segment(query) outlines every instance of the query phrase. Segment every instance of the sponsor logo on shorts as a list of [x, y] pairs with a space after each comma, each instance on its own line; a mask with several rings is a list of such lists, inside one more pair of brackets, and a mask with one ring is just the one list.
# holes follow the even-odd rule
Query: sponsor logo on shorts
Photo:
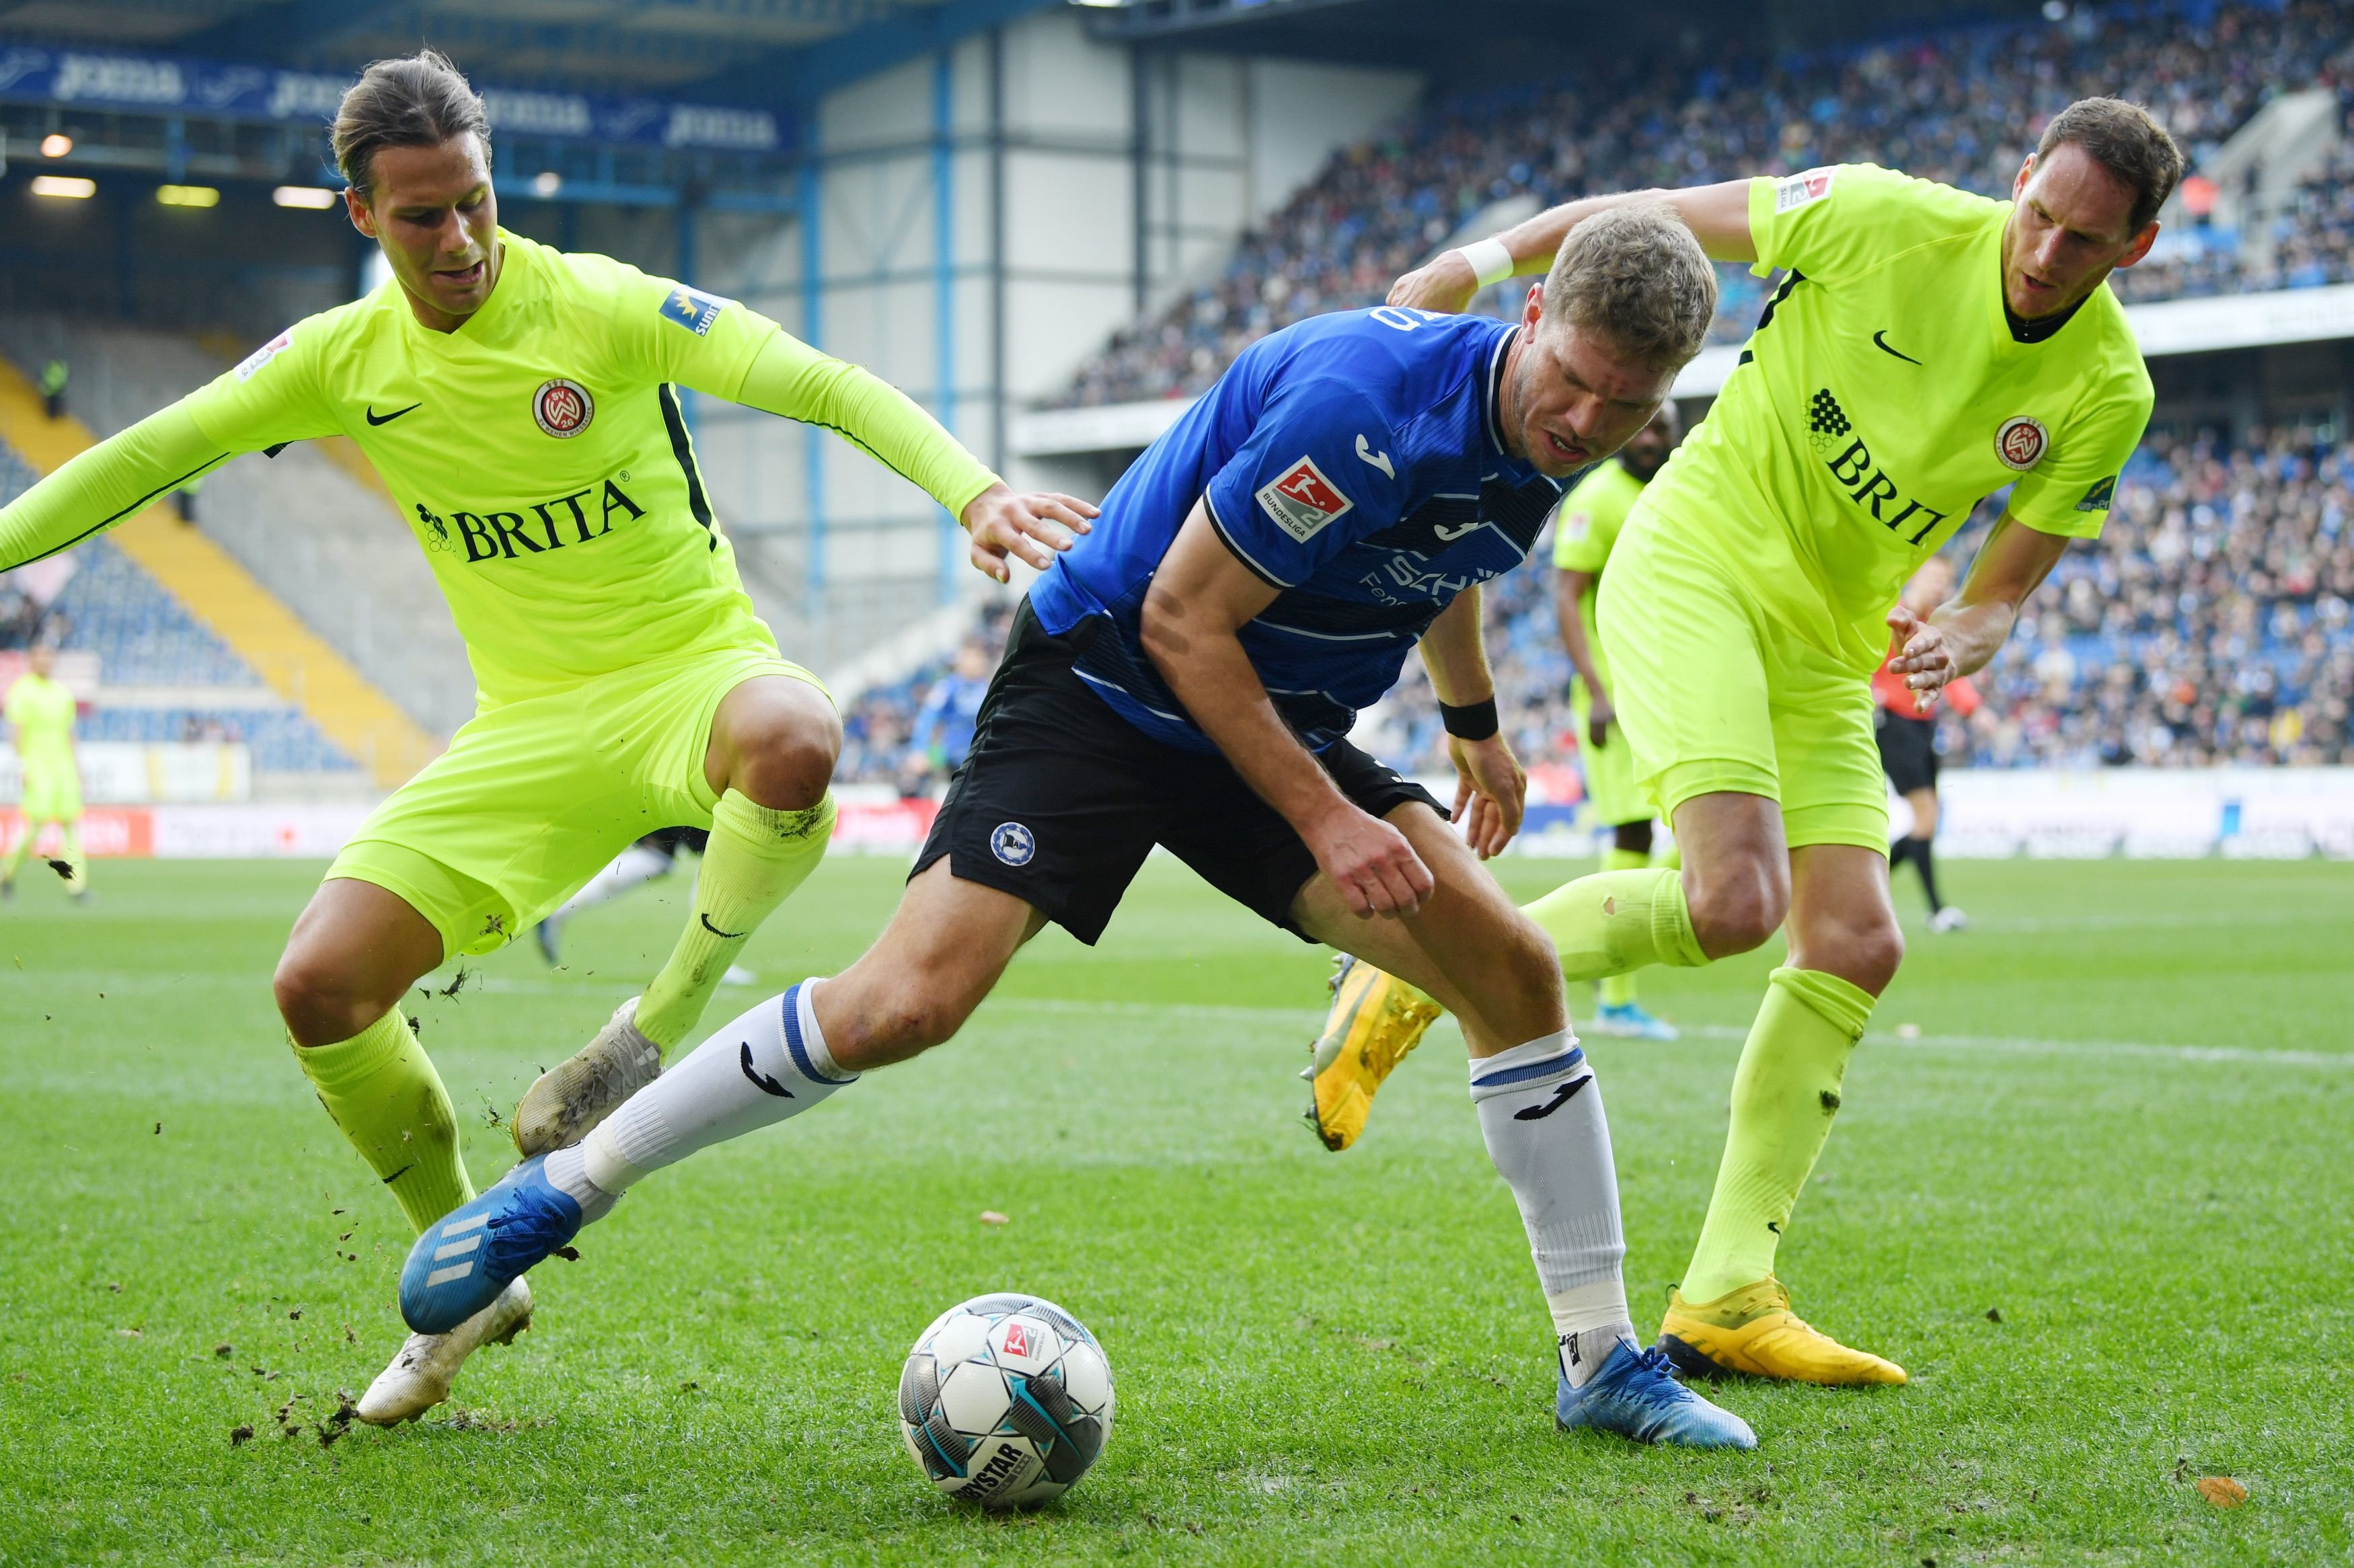
[[1834, 395], [1827, 388], [1819, 388], [1808, 402], [1808, 442], [1826, 465], [1833, 481], [1888, 530], [1903, 537], [1908, 545], [1919, 546], [1950, 514], [1905, 496], [1901, 486], [1876, 464], [1864, 440], [1857, 434]]
[[453, 553], [461, 547], [469, 565], [590, 544], [610, 533], [616, 523], [643, 518], [645, 512], [617, 482], [630, 477], [625, 470], [617, 478], [608, 478], [599, 485], [527, 505], [524, 510], [454, 508], [445, 515], [420, 502], [415, 505], [421, 540], [429, 551]]
[[1282, 474], [1256, 493], [1256, 499], [1275, 524], [1297, 542], [1305, 543], [1354, 506], [1354, 503], [1339, 491], [1309, 457], [1304, 456]]
[[2048, 431], [2041, 422], [2031, 417], [2021, 415], [2006, 419], [1999, 429], [1995, 441], [1997, 456], [2005, 466], [2016, 471], [2027, 471], [2042, 460], [2049, 444]]
[[2074, 509], [2080, 512], [2100, 512], [2111, 509], [2118, 476], [2113, 475], [2103, 479], [2090, 488]]
[[1836, 171], [1831, 168], [1819, 168], [1804, 172], [1780, 180], [1776, 186], [1776, 212], [1785, 213], [1827, 196], [1830, 194]]
[[992, 854], [1006, 865], [1017, 867], [1027, 864], [1034, 855], [1036, 846], [1034, 836], [1027, 827], [1017, 822], [1009, 821], [1001, 824], [992, 831], [989, 842]]
[[290, 327], [250, 354], [236, 366], [236, 374], [240, 383], [248, 381], [279, 354], [291, 346], [292, 329]]
[[594, 418], [594, 401], [588, 390], [578, 382], [559, 377], [544, 382], [532, 397], [533, 418], [544, 433], [556, 439], [569, 439], [584, 430]]

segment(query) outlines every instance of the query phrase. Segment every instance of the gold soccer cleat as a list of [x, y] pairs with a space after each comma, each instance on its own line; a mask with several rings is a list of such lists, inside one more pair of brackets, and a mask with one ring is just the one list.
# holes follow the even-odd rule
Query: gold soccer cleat
[[1787, 1287], [1771, 1276], [1702, 1304], [1688, 1304], [1678, 1290], [1671, 1289], [1657, 1345], [1685, 1377], [1716, 1378], [1734, 1374], [1834, 1386], [1906, 1383], [1904, 1369], [1879, 1356], [1846, 1347], [1797, 1318], [1790, 1308]]
[[1329, 984], [1334, 999], [1323, 1031], [1313, 1046], [1313, 1065], [1301, 1075], [1313, 1086], [1313, 1098], [1308, 1119], [1327, 1148], [1337, 1152], [1350, 1147], [1363, 1131], [1374, 1094], [1387, 1076], [1415, 1047], [1443, 1010], [1405, 984], [1370, 964], [1343, 954]]

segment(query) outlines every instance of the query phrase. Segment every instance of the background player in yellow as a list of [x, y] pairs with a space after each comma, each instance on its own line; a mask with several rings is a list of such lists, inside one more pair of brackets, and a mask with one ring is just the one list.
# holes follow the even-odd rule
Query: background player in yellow
[[[2171, 139], [2144, 110], [2113, 99], [2084, 99], [2051, 119], [2003, 203], [1865, 164], [1568, 203], [1401, 279], [1392, 304], [1460, 310], [1478, 287], [1547, 258], [1579, 220], [1629, 200], [1666, 200], [1713, 257], [1786, 273], [1712, 410], [1643, 494], [1613, 556], [1597, 617], [1638, 779], [1672, 821], [1683, 868], [1601, 873], [1566, 885], [1537, 906], [1574, 981], [1662, 962], [1692, 966], [1760, 946], [1787, 923], [1788, 962], [1776, 970], [1734, 1073], [1727, 1146], [1698, 1245], [1662, 1323], [1661, 1346], [1686, 1369], [1840, 1383], [1903, 1382], [1900, 1366], [1840, 1344], [1796, 1318], [1774, 1270], [1778, 1239], [1841, 1104], [1846, 1064], [1903, 951], [1886, 883], [1887, 818], [1868, 680], [1897, 633], [1892, 667], [1925, 695], [1986, 664], [2071, 538], [2098, 534], [2120, 469], [2147, 421], [2153, 389], [2107, 275], [2146, 256], [2182, 164]], [[1989, 493], [2009, 485], [2009, 500], [1956, 596], [1925, 619], [1895, 604], [1903, 584]]]
[[[1596, 609], [1605, 569], [1632, 508], [1681, 438], [1681, 421], [1675, 403], [1670, 400], [1615, 459], [1599, 465], [1566, 497], [1554, 528], [1555, 616], [1572, 667], [1571, 697], [1585, 783], [1596, 821], [1613, 829], [1613, 844], [1602, 856], [1605, 871], [1640, 870], [1651, 863], [1654, 808], [1636, 779], [1631, 750], [1616, 718], [1609, 670], [1596, 629]], [[1598, 1034], [1671, 1042], [1679, 1036], [1673, 1026], [1648, 1012], [1638, 1001], [1637, 979], [1631, 972], [1602, 977], [1597, 983], [1597, 1005], [1590, 1030]], [[1543, 925], [1543, 906], [1531, 910]]]
[[[1682, 435], [1680, 417], [1671, 400], [1615, 457], [1587, 470], [1563, 502], [1554, 523], [1555, 617], [1574, 669], [1571, 694], [1587, 794], [1597, 821], [1614, 828], [1614, 844], [1603, 856], [1604, 870], [1636, 869], [1649, 865], [1654, 807], [1636, 781], [1630, 749], [1616, 724], [1607, 670], [1593, 619], [1601, 574], [1632, 507]], [[1362, 1133], [1378, 1086], [1442, 1011], [1437, 1002], [1409, 983], [1342, 954], [1330, 983], [1334, 1001], [1312, 1053], [1310, 1124], [1329, 1149], [1343, 1150]], [[1668, 1041], [1678, 1037], [1673, 1026], [1651, 1016], [1638, 1004], [1635, 976], [1628, 972], [1599, 978], [1593, 1033]], [[1526, 911], [1544, 924], [1542, 902]]]
[[76, 702], [69, 689], [53, 678], [55, 651], [45, 643], [30, 650], [27, 672], [11, 685], [5, 701], [5, 716], [11, 728], [22, 781], [22, 835], [0, 863], [0, 898], [14, 897], [16, 874], [37, 837], [52, 823], [61, 830], [60, 862], [69, 868], [64, 878], [72, 897], [85, 901], [89, 894], [86, 858], [80, 842], [81, 789], [74, 742]]
[[[973, 564], [1003, 579], [1009, 552], [1043, 567], [1091, 509], [1066, 497], [1017, 497], [910, 401], [866, 372], [820, 355], [747, 308], [597, 256], [561, 254], [498, 228], [483, 104], [448, 60], [429, 52], [371, 66], [343, 101], [333, 134], [353, 224], [382, 248], [394, 279], [364, 299], [298, 323], [207, 387], [76, 458], [0, 513], [0, 562], [11, 567], [69, 546], [238, 453], [340, 432], [353, 437], [387, 481], [448, 599], [478, 680], [478, 711], [446, 752], [372, 813], [295, 924], [274, 982], [295, 1055], [329, 1112], [419, 1227], [471, 1196], [450, 1098], [398, 1006], [408, 985], [448, 958], [493, 949], [532, 926], [642, 833], [673, 825], [709, 829], [710, 842], [684, 930], [666, 967], [578, 1054], [535, 1084], [514, 1118], [526, 1154], [576, 1142], [689, 1031], [743, 942], [822, 856], [833, 815], [828, 787], [842, 733], [831, 699], [807, 673], [784, 662], [745, 594], [705, 491], [675, 385], [836, 429], [928, 492], [970, 530]], [[397, 1422], [440, 1401], [465, 1354], [525, 1326], [529, 1294], [514, 1288], [451, 1334], [413, 1337], [359, 1404], [364, 1420]]]

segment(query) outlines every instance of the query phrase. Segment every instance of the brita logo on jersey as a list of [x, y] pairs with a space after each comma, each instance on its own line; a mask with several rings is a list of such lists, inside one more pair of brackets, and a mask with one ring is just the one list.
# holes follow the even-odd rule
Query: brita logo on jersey
[[634, 521], [646, 513], [612, 478], [600, 485], [529, 505], [527, 512], [454, 510], [445, 516], [420, 503], [415, 505], [420, 529], [429, 552], [454, 553], [461, 547], [470, 565], [589, 544], [611, 532], [616, 521]]
[[1834, 396], [1825, 387], [1815, 392], [1808, 405], [1808, 440], [1838, 484], [1848, 492], [1850, 499], [1867, 508], [1872, 518], [1913, 546], [1919, 544], [1950, 514], [1904, 496], [1901, 487], [1876, 464], [1865, 442], [1853, 433], [1852, 426]]
[[1256, 493], [1256, 499], [1278, 526], [1297, 541], [1304, 543], [1353, 507], [1354, 503], [1340, 492], [1309, 457], [1303, 456], [1288, 470]]

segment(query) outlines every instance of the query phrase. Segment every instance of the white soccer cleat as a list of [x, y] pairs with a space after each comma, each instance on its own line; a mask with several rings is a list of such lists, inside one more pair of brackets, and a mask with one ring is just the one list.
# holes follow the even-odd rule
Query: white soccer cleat
[[540, 1075], [523, 1096], [511, 1120], [511, 1130], [517, 1149], [525, 1159], [577, 1144], [629, 1097], [655, 1079], [662, 1071], [662, 1049], [636, 1029], [633, 1017], [641, 998], [632, 998], [621, 1004], [592, 1040], [577, 1054]]
[[447, 1333], [437, 1334], [412, 1333], [393, 1361], [368, 1387], [354, 1412], [360, 1421], [385, 1427], [415, 1418], [447, 1399], [460, 1369], [471, 1353], [487, 1344], [506, 1344], [529, 1326], [534, 1304], [525, 1278], [518, 1277], [488, 1306]]
[[1928, 924], [1932, 932], [1947, 933], [1967, 929], [1969, 924], [1967, 916], [1958, 906], [1946, 906], [1931, 916]]

